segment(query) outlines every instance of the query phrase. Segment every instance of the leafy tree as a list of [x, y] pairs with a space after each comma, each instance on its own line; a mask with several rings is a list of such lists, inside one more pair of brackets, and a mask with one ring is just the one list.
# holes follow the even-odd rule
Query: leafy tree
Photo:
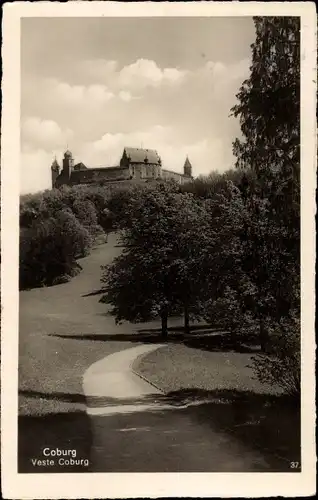
[[250, 301], [252, 291], [249, 278], [242, 269], [242, 259], [244, 255], [240, 237], [243, 226], [244, 216], [244, 204], [239, 191], [232, 182], [228, 181], [219, 193], [206, 201], [206, 207], [209, 217], [209, 223], [213, 231], [213, 245], [210, 244], [208, 277], [209, 281], [209, 295], [204, 305], [203, 310], [205, 319], [209, 321], [230, 330], [232, 341], [235, 345], [237, 333], [247, 326], [245, 321], [248, 317], [247, 306]]
[[218, 292], [216, 299], [209, 300], [205, 305], [205, 318], [211, 323], [217, 324], [219, 327], [230, 331], [230, 340], [233, 347], [237, 346], [240, 339], [255, 334], [255, 322], [250, 314], [244, 307], [244, 296], [242, 297], [239, 291], [228, 286], [224, 286], [223, 290]]
[[43, 192], [39, 209], [41, 219], [55, 217], [58, 212], [66, 208], [65, 197], [64, 190], [55, 189], [49, 190]]
[[72, 211], [76, 217], [76, 218], [89, 232], [92, 236], [96, 235], [99, 231], [98, 222], [98, 218], [96, 208], [90, 200], [80, 198], [80, 199], [74, 201], [72, 207]]
[[253, 57], [250, 77], [243, 84], [237, 96], [239, 102], [232, 110], [234, 115], [240, 118], [243, 139], [237, 139], [234, 143], [234, 152], [237, 158], [237, 168], [251, 169], [255, 175], [253, 185], [246, 186], [246, 199], [251, 204], [250, 209], [256, 212], [257, 208], [253, 203], [261, 199], [266, 205], [266, 216], [286, 235], [295, 263], [299, 257], [300, 195], [300, 31], [299, 18], [285, 17], [267, 18], [255, 18], [256, 34], [256, 42], [252, 46]]
[[299, 134], [300, 102], [300, 23], [299, 18], [287, 17], [255, 17], [254, 21], [256, 30], [256, 40], [252, 47], [252, 63], [250, 77], [243, 84], [237, 96], [239, 103], [232, 108], [234, 116], [239, 116], [244, 140], [237, 139], [234, 144], [234, 151], [237, 157], [237, 167], [251, 167], [257, 174], [259, 180], [264, 179], [264, 191], [275, 194], [275, 188], [267, 181], [276, 179], [275, 173], [279, 171], [280, 177], [278, 181], [299, 178], [299, 153], [300, 149]]
[[64, 209], [57, 214], [55, 225], [55, 230], [57, 245], [62, 256], [65, 261], [69, 258], [74, 260], [77, 258], [87, 255], [92, 243], [92, 239], [87, 228], [85, 228], [70, 210]]
[[211, 238], [207, 214], [204, 205], [193, 198], [191, 194], [182, 194], [175, 183], [162, 183], [154, 185], [148, 184], [148, 188], [143, 190], [141, 195], [130, 200], [127, 209], [126, 229], [122, 233], [124, 248], [123, 254], [115, 260], [112, 266], [105, 270], [102, 280], [106, 285], [105, 289], [106, 293], [102, 300], [113, 305], [113, 313], [117, 319], [144, 321], [159, 315], [162, 322], [162, 336], [167, 337], [167, 321], [169, 316], [179, 310], [184, 310], [185, 332], [189, 332], [189, 321], [191, 315], [199, 314], [200, 300], [208, 288], [207, 272], [209, 249]]
[[71, 211], [64, 210], [57, 213], [56, 218], [51, 217], [34, 221], [30, 227], [26, 228], [22, 228], [20, 235], [20, 288], [30, 288], [35, 286], [52, 285], [55, 279], [60, 276], [65, 275], [71, 276], [76, 265], [76, 258], [86, 254], [90, 247], [91, 243], [91, 238], [88, 231], [79, 222]]
[[130, 215], [130, 211], [133, 205], [135, 199], [136, 199], [142, 195], [143, 189], [146, 189], [147, 185], [134, 185], [122, 186], [121, 185], [113, 187], [111, 191], [110, 196], [107, 203], [107, 211], [106, 213], [108, 217], [111, 217], [114, 228], [121, 229], [128, 227]]
[[250, 77], [244, 82], [237, 96], [239, 103], [232, 108], [234, 116], [239, 117], [243, 137], [234, 141], [234, 152], [237, 158], [237, 168], [254, 173], [253, 183], [243, 178], [241, 185], [241, 191], [245, 207], [244, 214], [245, 218], [241, 238], [245, 256], [242, 261], [242, 269], [250, 278], [255, 291], [251, 307], [259, 321], [262, 346], [265, 350], [269, 340], [268, 330], [266, 326], [269, 317], [275, 322], [289, 314], [291, 310], [299, 309], [300, 220], [300, 188], [299, 184], [300, 172], [300, 40], [299, 19], [290, 17], [258, 17], [254, 19], [256, 30], [256, 40], [252, 47], [252, 61]]
[[181, 186], [181, 191], [186, 192], [193, 193], [195, 197], [205, 199], [209, 199], [214, 197], [219, 194], [224, 193], [227, 189], [227, 184], [231, 181], [235, 185], [239, 185], [241, 181], [243, 174], [241, 171], [232, 169], [221, 174], [217, 172], [212, 172], [206, 176], [202, 175], [198, 177], [192, 181], [185, 184]]

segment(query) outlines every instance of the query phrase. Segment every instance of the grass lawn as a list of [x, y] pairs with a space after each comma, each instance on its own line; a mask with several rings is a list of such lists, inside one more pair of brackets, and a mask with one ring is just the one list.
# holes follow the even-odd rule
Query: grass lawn
[[166, 392], [192, 388], [207, 390], [231, 389], [261, 393], [279, 393], [279, 389], [264, 386], [254, 379], [252, 370], [248, 366], [251, 361], [252, 354], [248, 353], [226, 352], [214, 352], [193, 348], [180, 344], [168, 344], [168, 345], [146, 355], [134, 365], [134, 369], [153, 383]]
[[193, 411], [195, 418], [207, 421], [215, 428], [229, 433], [249, 446], [254, 447], [267, 454], [270, 460], [281, 464], [282, 470], [289, 470], [290, 462], [300, 462], [300, 415], [297, 406], [285, 397], [278, 388], [264, 386], [254, 379], [252, 370], [248, 367], [253, 354], [236, 352], [210, 352], [206, 350], [189, 347], [185, 345], [172, 343], [138, 359], [132, 368], [163, 391], [167, 399], [179, 404], [197, 401], [206, 401]]

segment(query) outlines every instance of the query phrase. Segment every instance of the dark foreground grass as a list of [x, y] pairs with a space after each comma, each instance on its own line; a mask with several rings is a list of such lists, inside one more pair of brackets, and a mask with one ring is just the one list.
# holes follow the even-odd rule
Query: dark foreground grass
[[[19, 473], [50, 473], [91, 472], [91, 463], [90, 458], [92, 442], [92, 436], [90, 419], [84, 411], [73, 411], [68, 413], [52, 413], [40, 416], [19, 416], [18, 424], [19, 428], [18, 441], [18, 469]], [[60, 463], [57, 457], [48, 457], [54, 461], [48, 466], [46, 453], [45, 449], [54, 450], [75, 450], [76, 454], [76, 458], [79, 462], [67, 465], [63, 461], [66, 457], [62, 457], [62, 463]]]
[[92, 463], [95, 467], [96, 472], [223, 472], [273, 472], [281, 469], [281, 464], [270, 462], [264, 459], [263, 455], [260, 451], [248, 449], [243, 443], [235, 439], [227, 433], [215, 429], [210, 424], [209, 414], [204, 415], [204, 408], [195, 406], [181, 408], [176, 406], [175, 408], [152, 412], [141, 411], [136, 413], [94, 418], [94, 426], [99, 435], [98, 446], [92, 446]]
[[252, 355], [247, 353], [227, 352], [212, 352], [190, 348], [183, 345], [170, 344], [140, 358], [134, 365], [134, 370], [166, 393], [164, 398], [179, 404], [197, 403], [192, 415], [201, 422], [208, 421], [215, 430], [228, 433], [249, 447], [260, 450], [268, 459], [274, 469], [284, 471], [289, 470], [292, 462], [298, 462], [297, 472], [301, 470], [300, 463], [300, 413], [298, 404], [283, 395], [278, 388], [263, 385], [253, 378], [253, 373], [249, 366]]

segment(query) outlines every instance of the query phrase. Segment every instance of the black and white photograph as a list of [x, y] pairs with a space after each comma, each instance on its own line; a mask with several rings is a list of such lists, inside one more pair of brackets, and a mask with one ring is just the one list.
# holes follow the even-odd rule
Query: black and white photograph
[[[315, 94], [316, 62], [315, 22], [305, 24], [299, 2], [279, 14], [259, 8], [246, 15], [247, 4], [218, 12], [207, 4], [202, 15], [183, 15], [182, 4], [167, 7], [132, 5], [115, 4], [108, 14], [94, 14], [94, 2], [89, 2], [91, 11], [86, 17], [77, 2], [39, 4], [19, 15], [19, 63], [11, 64], [20, 82], [12, 76], [12, 93], [19, 99], [12, 111], [12, 123], [20, 122], [13, 142], [3, 138], [2, 181], [2, 322], [4, 396], [13, 402], [11, 424], [15, 418], [16, 436], [10, 445], [3, 444], [3, 469], [8, 469], [4, 456], [13, 456], [16, 477], [23, 477], [34, 498], [57, 498], [75, 497], [77, 481], [95, 481], [95, 496], [99, 477], [109, 498], [152, 495], [151, 477], [174, 476], [177, 483], [194, 473], [210, 473], [208, 496], [221, 496], [234, 478], [247, 476], [264, 485], [283, 476], [282, 486], [301, 484], [309, 494], [314, 492], [314, 343], [314, 241], [314, 200], [316, 156]], [[129, 492], [130, 473], [148, 473], [148, 488]], [[6, 107], [10, 58], [4, 59], [4, 131], [11, 114]], [[51, 496], [38, 496], [36, 483], [52, 485]], [[117, 472], [117, 490], [107, 490], [107, 476]], [[303, 3], [304, 14], [315, 21], [315, 4]], [[6, 443], [10, 414], [3, 415], [2, 438]], [[304, 32], [307, 28], [312, 45], [306, 52]], [[223, 489], [212, 490], [215, 472]], [[9, 275], [10, 252], [17, 265]], [[161, 490], [167, 496], [178, 496], [176, 490]], [[11, 148], [18, 162], [9, 165]], [[204, 496], [197, 478], [197, 496]], [[187, 497], [196, 487], [181, 490]], [[16, 302], [16, 314], [7, 310]], [[15, 213], [10, 220], [9, 209], [15, 206]], [[15, 491], [11, 473], [10, 491]]]

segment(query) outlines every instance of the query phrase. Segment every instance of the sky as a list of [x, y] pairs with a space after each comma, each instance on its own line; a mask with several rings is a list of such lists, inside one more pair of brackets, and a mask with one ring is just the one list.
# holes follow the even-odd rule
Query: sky
[[242, 82], [248, 77], [251, 58], [251, 45], [256, 37], [252, 17], [221, 18], [211, 17], [199, 18], [23, 18], [21, 24], [21, 193], [33, 192], [52, 187], [50, 166], [55, 155], [60, 163], [66, 148], [71, 149], [76, 163], [81, 161], [89, 167], [118, 165], [124, 146], [157, 149], [165, 168], [181, 172], [187, 154], [192, 164], [194, 177], [216, 171], [222, 172], [233, 167], [232, 142], [240, 133], [238, 120], [229, 116], [231, 107], [236, 103], [236, 95]]

